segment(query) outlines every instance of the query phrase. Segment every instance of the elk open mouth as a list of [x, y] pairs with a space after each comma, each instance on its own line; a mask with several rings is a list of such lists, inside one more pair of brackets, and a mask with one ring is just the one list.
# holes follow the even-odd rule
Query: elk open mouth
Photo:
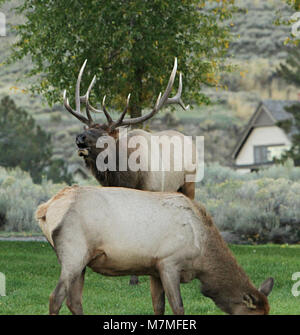
[[78, 155], [81, 156], [87, 156], [89, 155], [89, 151], [88, 147], [83, 144], [79, 144], [77, 145], [78, 147]]
[[78, 149], [78, 155], [81, 156], [88, 156], [89, 154], [89, 150], [87, 145], [82, 141], [76, 140], [76, 142]]
[[84, 148], [86, 149], [78, 149], [78, 155], [81, 156], [88, 156], [89, 154], [89, 153], [88, 149]]

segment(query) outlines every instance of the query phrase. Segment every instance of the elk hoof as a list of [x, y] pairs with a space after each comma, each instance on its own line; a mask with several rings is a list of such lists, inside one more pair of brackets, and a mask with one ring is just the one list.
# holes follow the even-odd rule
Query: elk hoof
[[87, 149], [79, 149], [78, 151], [78, 155], [81, 156], [88, 156], [89, 153]]
[[139, 281], [137, 276], [131, 276], [129, 283], [131, 285], [135, 285], [139, 284]]

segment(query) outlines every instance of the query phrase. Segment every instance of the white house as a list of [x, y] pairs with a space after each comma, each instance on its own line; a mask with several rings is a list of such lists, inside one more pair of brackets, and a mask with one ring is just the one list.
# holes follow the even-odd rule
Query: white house
[[[279, 158], [285, 150], [289, 149], [291, 145], [291, 138], [296, 130], [292, 123], [293, 119], [293, 115], [286, 111], [286, 108], [299, 103], [299, 101], [264, 100], [260, 103], [255, 112], [249, 121], [245, 129], [241, 135], [232, 155], [234, 162], [234, 167], [241, 172], [246, 172], [258, 170], [260, 167], [272, 164], [275, 157]], [[290, 126], [286, 131], [277, 125], [287, 121]]]

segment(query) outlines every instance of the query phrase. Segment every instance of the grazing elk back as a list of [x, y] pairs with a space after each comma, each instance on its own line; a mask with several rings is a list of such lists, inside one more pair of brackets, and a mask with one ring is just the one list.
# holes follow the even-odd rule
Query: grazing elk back
[[81, 300], [85, 269], [87, 265], [98, 273], [110, 276], [133, 275], [149, 275], [151, 279], [151, 292], [154, 314], [163, 314], [165, 303], [164, 296], [166, 295], [174, 313], [183, 314], [184, 310], [180, 292], [180, 282], [188, 282], [195, 278], [201, 280], [203, 294], [209, 297], [224, 311], [231, 314], [268, 314], [269, 308], [267, 297], [273, 287], [273, 278], [266, 280], [259, 290], [255, 288], [243, 270], [237, 263], [203, 206], [179, 193], [167, 193], [140, 191], [124, 188], [70, 187], [63, 190], [45, 204], [41, 205], [36, 212], [36, 217], [43, 232], [55, 250], [61, 266], [61, 275], [57, 286], [51, 295], [49, 308], [50, 314], [58, 314], [63, 301], [67, 297], [67, 305], [73, 314], [83, 313]]

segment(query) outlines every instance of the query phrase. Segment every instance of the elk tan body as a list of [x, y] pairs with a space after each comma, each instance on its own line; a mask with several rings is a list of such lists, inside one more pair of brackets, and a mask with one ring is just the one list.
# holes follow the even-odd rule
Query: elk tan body
[[61, 265], [61, 274], [59, 282], [50, 299], [50, 314], [57, 314], [66, 296], [67, 304], [73, 314], [82, 314], [81, 298], [86, 265], [101, 274], [110, 276], [131, 275], [150, 275], [153, 307], [156, 314], [164, 314], [164, 296], [165, 292], [175, 315], [184, 313], [180, 292], [180, 282], [188, 282], [197, 277], [202, 283], [202, 292], [214, 300], [217, 305], [226, 312], [236, 314], [268, 314], [269, 308], [266, 296], [271, 290], [273, 281], [269, 279], [262, 285], [261, 292], [254, 287], [244, 272], [237, 263], [204, 208], [200, 205], [179, 193], [165, 193], [140, 191], [123, 188], [69, 187], [60, 192], [46, 203], [38, 207], [36, 217], [43, 232], [55, 250]]
[[[140, 129], [135, 129], [116, 139], [116, 153], [114, 148], [110, 151], [106, 148], [106, 155], [112, 157], [116, 155], [116, 171], [112, 171], [108, 170], [104, 171], [99, 169], [96, 163], [99, 155], [104, 149], [96, 147], [96, 143], [88, 144], [88, 150], [84, 149], [79, 151], [84, 158], [86, 165], [91, 171], [94, 176], [102, 186], [112, 186], [132, 188], [142, 190], [162, 192], [182, 192], [193, 200], [195, 191], [196, 155], [196, 148], [191, 138], [184, 138], [183, 134], [174, 130], [168, 130], [155, 133], [150, 133]], [[144, 162], [145, 166], [138, 170], [133, 170], [127, 165], [126, 171], [120, 171], [120, 166], [119, 155], [120, 149], [127, 154], [127, 164], [128, 162], [128, 157], [135, 160], [138, 157], [139, 162]], [[163, 144], [159, 146], [157, 151], [153, 150], [154, 155], [151, 157], [151, 143], [154, 139]], [[155, 171], [152, 170], [153, 162], [158, 164], [159, 170]], [[181, 169], [176, 168], [176, 163]], [[167, 146], [164, 145], [164, 140]]]

